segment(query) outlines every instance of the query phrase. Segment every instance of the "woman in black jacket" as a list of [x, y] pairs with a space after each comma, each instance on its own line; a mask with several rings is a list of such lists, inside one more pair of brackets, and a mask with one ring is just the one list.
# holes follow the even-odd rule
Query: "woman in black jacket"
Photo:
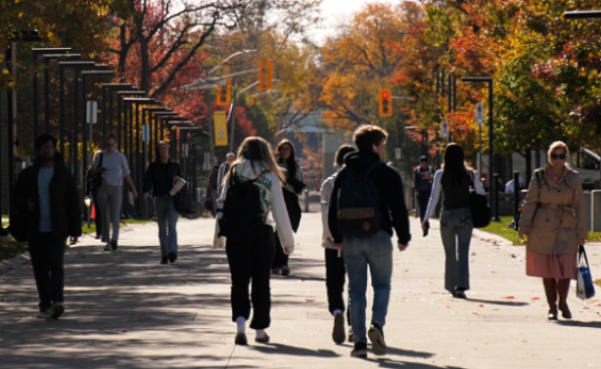
[[161, 249], [161, 264], [167, 264], [168, 260], [172, 263], [177, 259], [178, 249], [176, 225], [179, 214], [176, 212], [174, 198], [170, 193], [174, 182], [178, 181], [181, 176], [181, 172], [179, 164], [170, 159], [170, 145], [164, 141], [160, 141], [157, 146], [156, 151], [155, 161], [149, 164], [144, 177], [143, 192], [144, 198], [147, 198], [151, 189], [155, 200], [155, 208], [159, 230], [159, 238]]
[[[302, 171], [296, 158], [294, 146], [291, 141], [284, 139], [278, 145], [276, 149], [276, 157], [278, 165], [284, 169], [286, 177], [286, 183], [283, 191], [287, 209], [294, 232], [298, 230], [302, 214], [299, 202], [299, 196], [305, 186]], [[272, 274], [281, 274], [285, 276], [289, 275], [290, 271], [288, 264], [289, 256], [282, 251], [281, 245], [276, 244], [276, 253], [272, 266]], [[279, 237], [276, 237], [276, 243], [278, 242]]]

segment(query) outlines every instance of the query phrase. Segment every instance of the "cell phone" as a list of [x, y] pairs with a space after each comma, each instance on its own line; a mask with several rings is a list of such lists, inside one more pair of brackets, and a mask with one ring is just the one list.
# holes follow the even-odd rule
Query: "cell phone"
[[430, 226], [428, 221], [423, 232], [423, 237], [426, 237], [429, 233]]

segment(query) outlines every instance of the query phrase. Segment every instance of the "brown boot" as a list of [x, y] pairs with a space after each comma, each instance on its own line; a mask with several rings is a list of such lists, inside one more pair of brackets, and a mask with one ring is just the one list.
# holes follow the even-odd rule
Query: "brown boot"
[[562, 317], [566, 319], [571, 319], [572, 315], [567, 303], [567, 297], [569, 292], [570, 284], [570, 279], [562, 279], [558, 281], [557, 288], [559, 296], [559, 308], [562, 312]]
[[549, 278], [543, 278], [543, 283], [544, 285], [547, 302], [549, 306], [548, 319], [551, 320], [557, 320], [558, 311], [557, 306], [557, 283], [555, 279]]

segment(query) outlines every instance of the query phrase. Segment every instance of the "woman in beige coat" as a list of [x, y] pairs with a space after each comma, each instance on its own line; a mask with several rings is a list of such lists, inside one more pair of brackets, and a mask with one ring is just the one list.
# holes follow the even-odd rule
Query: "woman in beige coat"
[[566, 164], [569, 152], [565, 143], [557, 141], [550, 146], [548, 153], [549, 164], [535, 172], [530, 184], [519, 223], [519, 234], [522, 239], [527, 234], [526, 249], [526, 272], [528, 276], [542, 277], [549, 309], [548, 319], [557, 320], [558, 309], [557, 300], [559, 295], [559, 307], [565, 319], [570, 319], [572, 315], [567, 304], [567, 299], [571, 279], [577, 279], [577, 253], [579, 245], [583, 244], [587, 236], [587, 227], [586, 210], [584, 205], [582, 185], [577, 173]]

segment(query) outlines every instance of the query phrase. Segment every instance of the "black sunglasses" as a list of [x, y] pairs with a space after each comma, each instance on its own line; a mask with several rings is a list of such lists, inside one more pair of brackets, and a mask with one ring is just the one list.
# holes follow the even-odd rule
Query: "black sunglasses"
[[551, 156], [552, 159], [555, 160], [559, 159], [562, 160], [566, 160], [567, 156], [566, 154], [556, 154], [552, 153]]

